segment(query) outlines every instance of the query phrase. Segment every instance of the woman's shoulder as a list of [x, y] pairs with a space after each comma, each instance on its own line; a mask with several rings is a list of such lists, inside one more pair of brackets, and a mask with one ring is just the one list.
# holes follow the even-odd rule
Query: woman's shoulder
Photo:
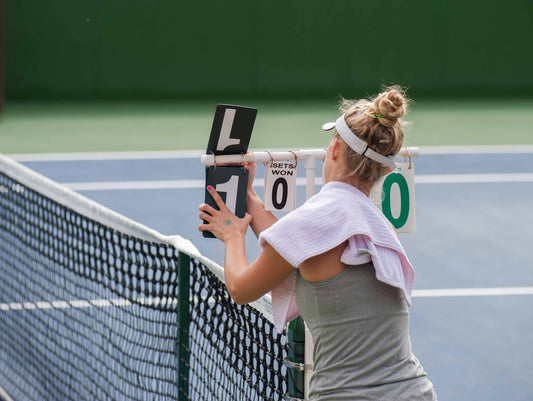
[[373, 219], [386, 220], [383, 214], [367, 195], [352, 185], [342, 182], [331, 182], [326, 184], [318, 194], [308, 200], [304, 206], [308, 206], [311, 208], [323, 208], [329, 211], [355, 216], [359, 219], [364, 218], [364, 216], [372, 216]]

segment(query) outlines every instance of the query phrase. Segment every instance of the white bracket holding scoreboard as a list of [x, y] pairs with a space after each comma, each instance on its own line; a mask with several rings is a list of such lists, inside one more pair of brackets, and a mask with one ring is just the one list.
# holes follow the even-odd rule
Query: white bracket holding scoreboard
[[[256, 117], [257, 109], [243, 106], [222, 104], [218, 104], [216, 110], [208, 143], [206, 153], [218, 156], [227, 155], [233, 156], [246, 153], [247, 151]], [[217, 169], [215, 164], [211, 167], [206, 167], [206, 187], [211, 184], [221, 196], [228, 208], [239, 217], [244, 217], [246, 208], [245, 202], [248, 177], [248, 171], [237, 166], [221, 166]], [[218, 210], [217, 204], [206, 189], [205, 194], [205, 202]], [[211, 232], [203, 231], [203, 237], [215, 238]]]
[[[313, 196], [315, 192], [315, 175], [316, 161], [325, 159], [326, 149], [305, 149], [293, 151], [280, 151], [276, 152], [260, 151], [238, 155], [220, 155], [206, 154], [201, 157], [202, 164], [206, 166], [214, 166], [220, 164], [242, 164], [246, 162], [264, 163], [275, 167], [276, 172], [269, 172], [268, 165], [265, 172], [265, 206], [274, 211], [290, 211], [296, 206], [292, 204], [292, 197], [296, 192], [296, 176], [291, 174], [287, 167], [294, 165], [300, 160], [305, 162], [306, 172], [306, 198]], [[409, 159], [408, 163], [398, 163], [396, 170], [383, 177], [372, 190], [370, 197], [378, 207], [392, 223], [399, 232], [413, 232], [416, 228], [415, 198], [414, 185], [414, 165], [410, 159], [420, 156], [419, 149], [415, 147], [401, 148], [397, 156]]]

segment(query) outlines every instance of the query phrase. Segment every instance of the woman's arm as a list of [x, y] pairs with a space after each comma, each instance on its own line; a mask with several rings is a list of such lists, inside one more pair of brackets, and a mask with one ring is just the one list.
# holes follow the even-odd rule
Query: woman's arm
[[244, 238], [234, 238], [226, 242], [225, 265], [225, 277], [226, 285], [231, 296], [234, 301], [239, 304], [246, 304], [254, 301], [270, 291], [283, 281], [295, 268], [279, 255], [270, 245], [266, 244], [258, 258], [253, 263], [249, 265], [245, 256], [244, 243]]
[[248, 191], [246, 201], [246, 211], [253, 217], [252, 221], [250, 225], [256, 237], [259, 237], [259, 234], [274, 224], [278, 219], [270, 212], [265, 210], [263, 202], [254, 190], [251, 187]]
[[248, 169], [249, 173], [248, 185], [246, 203], [246, 210], [253, 218], [250, 225], [257, 238], [260, 233], [275, 223], [278, 219], [270, 212], [265, 210], [263, 202], [252, 187], [252, 185], [256, 171], [256, 163], [246, 163], [245, 166]]
[[245, 244], [245, 234], [248, 226], [252, 220], [252, 214], [246, 213], [244, 218], [240, 219], [229, 210], [213, 187], [207, 187], [208, 191], [215, 201], [220, 210], [217, 210], [206, 204], [199, 205], [200, 212], [199, 217], [208, 223], [199, 225], [199, 231], [208, 230], [225, 243], [225, 256], [224, 273], [227, 288], [234, 301], [240, 304], [245, 304], [258, 299], [280, 283], [295, 269], [270, 246], [266, 245], [257, 260], [249, 265], [246, 257]]

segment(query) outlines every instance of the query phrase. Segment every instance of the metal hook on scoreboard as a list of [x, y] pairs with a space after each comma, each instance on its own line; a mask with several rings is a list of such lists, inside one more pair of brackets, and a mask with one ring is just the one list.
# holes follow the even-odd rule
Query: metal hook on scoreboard
[[246, 174], [246, 170], [245, 166], [246, 162], [245, 155], [244, 153], [241, 153], [242, 158], [243, 174]]
[[297, 167], [298, 160], [297, 156], [295, 152], [291, 150], [288, 151], [293, 154], [295, 159], [295, 164], [294, 169], [298, 168]]
[[412, 167], [412, 162], [411, 158], [410, 149], [409, 147], [406, 147], [407, 156], [409, 160], [409, 164], [408, 169], [411, 169]]
[[215, 172], [216, 170], [216, 156], [213, 151], [208, 152], [213, 155], [213, 162], [212, 171]]
[[274, 160], [273, 159], [272, 153], [270, 151], [266, 150], [264, 151], [269, 155], [270, 159], [271, 160], [263, 163], [266, 168], [267, 166], [268, 163], [270, 168], [271, 166], [272, 168], [272, 164]]

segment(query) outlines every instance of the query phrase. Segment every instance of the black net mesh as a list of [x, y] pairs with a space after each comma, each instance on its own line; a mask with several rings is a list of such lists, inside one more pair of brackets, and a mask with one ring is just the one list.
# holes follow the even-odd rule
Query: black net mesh
[[[0, 172], [0, 386], [15, 400], [281, 400], [286, 392], [286, 370], [283, 365], [286, 337], [278, 334], [271, 323], [254, 308], [233, 303], [225, 287], [205, 265], [180, 253], [170, 244], [150, 242], [127, 235], [86, 217], [28, 188]], [[187, 286], [180, 285], [179, 275], [189, 278]]]

